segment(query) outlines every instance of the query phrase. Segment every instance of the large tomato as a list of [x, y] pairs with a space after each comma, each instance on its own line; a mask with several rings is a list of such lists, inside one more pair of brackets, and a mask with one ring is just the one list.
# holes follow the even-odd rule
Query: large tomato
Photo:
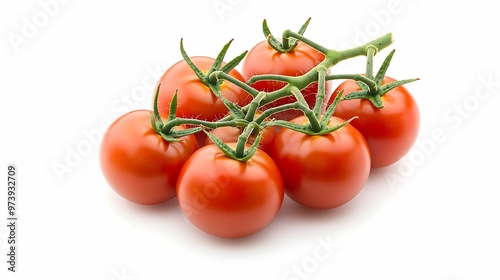
[[[283, 182], [279, 170], [269, 155], [260, 150], [255, 153], [252, 158], [245, 162], [236, 161], [228, 157], [215, 145], [208, 145], [199, 149], [186, 163], [180, 173], [177, 188], [177, 194], [180, 207], [184, 214], [196, 227], [209, 234], [220, 237], [229, 238], [243, 237], [257, 232], [267, 226], [275, 217], [282, 205], [284, 194]], [[229, 143], [233, 149], [235, 144]]]
[[[369, 176], [370, 168], [370, 156], [367, 144], [362, 135], [352, 126], [348, 124], [326, 135], [312, 136], [284, 128], [280, 132], [276, 138], [272, 156], [282, 174], [285, 185], [285, 193], [297, 203], [307, 207], [319, 209], [331, 209], [342, 205], [350, 201], [360, 192]], [[310, 123], [304, 115], [292, 120], [293, 123], [302, 124]], [[331, 117], [329, 125], [334, 126], [341, 124], [345, 121], [336, 117]]]
[[[173, 94], [178, 91], [177, 96], [178, 100], [177, 109], [177, 117], [194, 118], [210, 121], [214, 121], [224, 116], [228, 113], [228, 109], [224, 104], [198, 77], [185, 60], [181, 60], [173, 65], [163, 74], [158, 83], [161, 84], [158, 99], [158, 107], [161, 117], [168, 118], [170, 104]], [[248, 104], [252, 99], [249, 94], [237, 86], [229, 82], [223, 81], [220, 86], [220, 93], [229, 101], [235, 103], [241, 106]], [[214, 59], [210, 57], [200, 56], [196, 56], [190, 58], [195, 65], [203, 72], [207, 72], [214, 63]], [[236, 70], [232, 69], [228, 74], [244, 82], [243, 76]], [[222, 66], [226, 65], [223, 62]]]
[[[280, 53], [269, 46], [268, 41], [262, 41], [253, 47], [248, 53], [243, 63], [241, 72], [246, 80], [255, 75], [266, 74], [276, 74], [288, 76], [300, 76], [312, 69], [324, 60], [324, 54], [304, 43], [299, 42], [295, 49], [289, 52]], [[269, 81], [259, 81], [250, 85], [260, 91], [271, 92], [282, 88], [286, 83], [278, 81]], [[310, 108], [314, 107], [318, 85], [316, 81], [301, 91]], [[278, 119], [290, 120], [302, 114], [302, 112], [297, 110], [289, 110], [272, 115]], [[267, 108], [296, 101], [295, 97], [291, 96], [277, 100], [263, 107], [263, 111]], [[327, 94], [330, 90], [330, 86], [327, 82]]]
[[[381, 97], [384, 107], [380, 109], [376, 108], [368, 99], [360, 99], [344, 100], [339, 103], [335, 111], [334, 115], [345, 119], [356, 116], [359, 117], [350, 123], [363, 134], [370, 148], [372, 168], [378, 168], [388, 166], [400, 160], [412, 147], [418, 135], [420, 124], [420, 114], [416, 101], [404, 86], [398, 86], [385, 94]], [[343, 96], [361, 89], [354, 80], [346, 80], [339, 85], [332, 95], [328, 103], [333, 102], [334, 97], [342, 90], [344, 91]], [[390, 83], [396, 80], [387, 76], [382, 80], [382, 85]]]
[[150, 110], [136, 110], [125, 114], [114, 121], [108, 128], [103, 137], [100, 148], [100, 164], [102, 172], [106, 180], [113, 190], [126, 199], [139, 204], [158, 204], [169, 200], [176, 196], [176, 184], [179, 172], [186, 161], [198, 148], [195, 136], [191, 135], [181, 138], [179, 142], [167, 142], [153, 130], [150, 120]]

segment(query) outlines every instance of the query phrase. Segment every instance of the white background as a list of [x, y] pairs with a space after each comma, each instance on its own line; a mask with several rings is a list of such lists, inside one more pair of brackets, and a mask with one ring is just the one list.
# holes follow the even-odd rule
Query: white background
[[[416, 279], [438, 280], [500, 279], [500, 186], [498, 176], [500, 149], [498, 132], [500, 80], [498, 50], [498, 14], [489, 1], [448, 2], [391, 0], [365, 1], [252, 1], [248, 0], [124, 1], [29, 0], [25, 1], [2, 1], [0, 5], [0, 117], [2, 133], [0, 149], [2, 177], [6, 180], [7, 165], [14, 162], [18, 167], [18, 273], [7, 272], [6, 181], [0, 193], [2, 225], [0, 229], [0, 279], [101, 279], [105, 280], [196, 279]], [[378, 66], [392, 47], [397, 50], [387, 75], [401, 79], [417, 77], [422, 79], [407, 86], [419, 103], [422, 116], [420, 138], [408, 156], [392, 166], [372, 173], [363, 191], [350, 203], [336, 210], [319, 212], [303, 209], [287, 199], [275, 221], [258, 234], [240, 240], [225, 240], [206, 235], [184, 220], [175, 200], [154, 207], [134, 206], [113, 192], [101, 175], [98, 160], [99, 141], [106, 124], [129, 110], [150, 107], [154, 83], [169, 66], [181, 59], [177, 44], [183, 36], [188, 54], [214, 56], [228, 40], [235, 38], [227, 56], [232, 58], [262, 40], [261, 23], [265, 18], [276, 35], [288, 28], [297, 30], [308, 17], [313, 17], [306, 35], [324, 46], [339, 48], [356, 45], [390, 32], [394, 33], [395, 43], [375, 57]], [[355, 73], [365, 71], [361, 58], [338, 64], [336, 73]], [[65, 166], [64, 172], [56, 172], [54, 166]]]

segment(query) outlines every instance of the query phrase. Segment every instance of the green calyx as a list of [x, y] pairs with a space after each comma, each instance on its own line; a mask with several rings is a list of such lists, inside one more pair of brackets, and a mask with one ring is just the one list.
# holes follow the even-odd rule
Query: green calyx
[[[271, 125], [283, 127], [292, 130], [308, 135], [313, 136], [319, 136], [329, 134], [343, 127], [351, 122], [355, 117], [347, 120], [338, 125], [334, 126], [329, 125], [330, 120], [335, 110], [342, 98], [342, 91], [337, 94], [337, 95], [332, 103], [323, 114], [317, 115], [316, 116], [315, 112], [307, 107], [301, 106], [296, 106], [300, 109], [303, 110], [305, 115], [308, 119], [310, 123], [300, 124], [292, 123], [287, 121], [279, 120], [272, 121], [267, 124]], [[297, 103], [301, 104], [300, 97]], [[293, 94], [297, 94], [296, 92]]]
[[[329, 49], [318, 44], [298, 34], [288, 30], [284, 32], [291, 38], [295, 38], [325, 54], [325, 59], [314, 68], [300, 76], [289, 76], [272, 74], [256, 75], [249, 78], [246, 83], [248, 85], [261, 81], [275, 81], [284, 82], [286, 85], [278, 91], [268, 92], [267, 98], [259, 105], [264, 106], [286, 96], [292, 95], [291, 88], [296, 87], [301, 91], [313, 82], [318, 82], [323, 68], [325, 71], [325, 81], [353, 77], [357, 80], [365, 80], [369, 84], [375, 84], [370, 80], [358, 74], [352, 75], [326, 75], [328, 70], [340, 62], [354, 57], [367, 55], [367, 47], [374, 46], [380, 50], [386, 48], [394, 41], [391, 33], [386, 34], [363, 45], [345, 50], [338, 51], [333, 49]], [[317, 100], [315, 104], [321, 105], [323, 100]], [[319, 95], [322, 97], [321, 90]], [[317, 107], [314, 111], [318, 112]]]
[[[249, 160], [255, 154], [258, 149], [261, 137], [261, 126], [254, 121], [249, 122], [245, 118], [252, 114], [251, 119], [253, 120], [257, 106], [247, 112], [247, 116], [243, 115], [243, 111], [240, 109], [237, 114], [232, 114], [227, 118], [222, 119], [218, 121], [212, 122], [201, 120], [180, 118], [176, 116], [177, 106], [177, 90], [173, 95], [170, 104], [169, 111], [169, 115], [166, 121], [163, 121], [160, 115], [158, 107], [158, 98], [161, 85], [158, 85], [155, 93], [153, 111], [150, 115], [151, 126], [155, 132], [168, 142], [178, 142], [182, 140], [180, 138], [202, 131], [206, 133], [208, 137], [212, 140], [214, 144], [218, 146], [225, 155], [235, 160], [243, 162]], [[244, 127], [243, 132], [238, 138], [236, 147], [234, 150], [222, 140], [207, 130], [225, 126]], [[248, 140], [252, 134], [256, 134], [255, 140], [247, 150], [246, 148]], [[259, 96], [254, 99], [253, 103], [258, 104], [260, 100], [266, 96], [263, 91]], [[176, 129], [174, 128], [181, 125], [195, 125], [196, 127], [185, 129]]]
[[232, 39], [224, 46], [215, 59], [213, 65], [205, 72], [198, 68], [192, 61], [187, 53], [184, 48], [183, 39], [181, 39], [180, 44], [181, 55], [186, 62], [198, 77], [200, 81], [210, 88], [214, 95], [221, 99], [225, 103], [230, 103], [220, 93], [220, 85], [223, 80], [215, 79], [211, 76], [215, 72], [221, 72], [227, 74], [232, 70], [243, 60], [246, 55], [247, 51], [244, 52], [227, 63], [223, 66], [225, 56], [229, 47], [233, 41]]
[[158, 99], [160, 87], [162, 85], [158, 85], [155, 94], [154, 103], [154, 107], [153, 111], [150, 115], [151, 126], [155, 132], [168, 142], [179, 142], [181, 137], [184, 137], [197, 132], [201, 131], [201, 127], [196, 127], [188, 129], [176, 130], [167, 126], [168, 123], [176, 120], [177, 100], [177, 90], [174, 94], [171, 101], [169, 115], [166, 121], [167, 122], [163, 122], [159, 113], [158, 106]]
[[[261, 137], [261, 131], [260, 125], [254, 122], [252, 122], [247, 125], [241, 134], [238, 138], [235, 150], [232, 148], [221, 139], [210, 132], [205, 130], [203, 130], [207, 135], [212, 142], [228, 157], [234, 160], [242, 162], [249, 161], [257, 151], [260, 143]], [[253, 143], [247, 148], [247, 143], [249, 138], [251, 134], [255, 134], [255, 130], [257, 130], [257, 135]]]
[[[197, 119], [181, 118], [176, 116], [177, 106], [177, 90], [173, 95], [170, 103], [168, 120], [163, 121], [159, 113], [158, 106], [158, 100], [160, 85], [158, 85], [155, 95], [154, 102], [154, 107], [153, 111], [150, 115], [151, 125], [156, 133], [162, 136], [162, 138], [169, 142], [176, 142], [180, 141], [179, 138], [202, 131], [205, 128], [215, 129], [216, 128], [225, 126], [244, 127], [248, 126], [249, 122], [242, 118], [231, 116], [214, 122]], [[174, 129], [177, 127], [182, 125], [189, 125], [194, 127], [187, 129]]]
[[384, 107], [383, 101], [381, 97], [393, 89], [402, 85], [419, 80], [418, 78], [409, 79], [397, 81], [382, 85], [385, 75], [395, 51], [393, 49], [385, 59], [376, 76], [373, 76], [373, 57], [377, 51], [376, 47], [371, 45], [367, 47], [367, 62], [365, 78], [356, 81], [361, 90], [350, 93], [342, 98], [343, 100], [362, 99], [368, 99], [375, 107], [380, 109]]
[[[309, 18], [298, 32], [284, 31], [281, 41], [275, 38], [271, 33], [264, 19], [263, 24], [263, 31], [268, 43], [275, 51], [284, 53], [293, 51], [300, 42], [317, 50], [325, 55], [325, 59], [313, 68], [299, 76], [290, 76], [275, 74], [256, 75], [251, 77], [245, 82], [231, 76], [229, 72], [237, 66], [246, 56], [246, 51], [226, 64], [223, 61], [232, 40], [225, 45], [214, 60], [210, 69], [199, 69], [193, 62], [185, 51], [182, 38], [180, 44], [180, 48], [182, 56], [201, 82], [205, 84], [227, 107], [229, 114], [221, 119], [214, 121], [177, 117], [177, 92], [173, 95], [170, 105], [170, 112], [167, 120], [161, 120], [157, 105], [159, 90], [159, 85], [156, 93], [154, 103], [154, 110], [151, 116], [151, 124], [154, 130], [167, 141], [180, 141], [180, 137], [201, 131], [229, 158], [242, 162], [248, 161], [258, 150], [263, 130], [268, 127], [278, 126], [296, 131], [307, 135], [316, 136], [327, 135], [349, 124], [355, 117], [335, 125], [331, 125], [331, 120], [337, 106], [343, 100], [359, 98], [369, 99], [378, 108], [383, 108], [382, 96], [398, 86], [417, 80], [413, 79], [398, 81], [383, 85], [382, 83], [394, 52], [390, 53], [377, 73], [373, 75], [373, 58], [376, 53], [392, 44], [393, 38], [391, 33], [386, 34], [363, 45], [344, 50], [329, 49], [314, 42], [303, 35], [309, 23]], [[327, 108], [323, 107], [327, 94], [325, 87], [327, 81], [351, 79], [358, 83], [360, 90], [343, 97], [343, 91], [336, 94], [334, 102]], [[366, 75], [356, 74], [329, 74], [331, 68], [340, 62], [358, 56], [367, 56]], [[245, 91], [254, 98], [249, 104], [242, 106], [229, 101], [222, 95], [220, 85], [226, 82], [230, 83]], [[241, 132], [235, 144], [227, 144], [210, 131], [223, 126], [238, 127]], [[292, 109], [301, 111], [308, 120], [301, 124], [283, 120], [275, 120], [271, 117], [278, 112]], [[284, 84], [282, 88], [268, 92], [260, 91], [250, 86], [257, 81], [278, 81]], [[312, 83], [318, 83], [318, 89], [314, 105], [310, 108], [301, 91]], [[290, 96], [295, 97], [294, 102], [268, 108], [264, 110], [265, 106], [278, 100]], [[175, 129], [186, 124], [189, 129]], [[250, 138], [255, 140], [250, 144]]]
[[[295, 49], [299, 42], [300, 41], [295, 38], [288, 37], [284, 32], [281, 42], [273, 36], [267, 24], [267, 20], [264, 20], [262, 26], [263, 32], [265, 36], [270, 47], [278, 52], [283, 53], [291, 52]], [[298, 32], [298, 34], [303, 35], [311, 19], [310, 17], [301, 27]]]
[[[263, 127], [260, 123], [265, 119], [261, 119], [259, 123], [256, 120], [256, 114], [260, 103], [266, 96], [266, 92], [259, 92], [254, 98], [247, 108], [246, 115], [242, 109], [238, 112], [231, 112], [230, 118], [235, 122], [239, 122], [239, 127], [242, 127], [242, 132], [237, 139], [236, 147], [234, 150], [222, 140], [212, 133], [206, 130], [202, 130], [207, 134], [207, 137], [229, 158], [242, 162], [248, 161], [257, 151], [260, 143]], [[254, 141], [247, 150], [246, 148], [251, 135], [256, 135]]]

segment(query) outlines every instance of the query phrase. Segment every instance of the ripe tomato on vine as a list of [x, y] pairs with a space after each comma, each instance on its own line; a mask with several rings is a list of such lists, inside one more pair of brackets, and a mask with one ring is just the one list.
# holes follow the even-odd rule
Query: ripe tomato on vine
[[[180, 207], [185, 215], [196, 227], [209, 234], [221, 237], [230, 238], [243, 237], [257, 232], [263, 229], [274, 219], [282, 205], [284, 194], [283, 183], [280, 172], [270, 156], [258, 149], [251, 158], [245, 161], [239, 161], [228, 157], [215, 145], [207, 145], [198, 150], [186, 163], [180, 173], [177, 188], [178, 199]], [[236, 143], [230, 143], [229, 146], [236, 147]]]
[[[417, 104], [404, 85], [419, 79], [396, 80], [385, 75], [394, 52], [389, 54], [376, 74], [372, 73], [374, 55], [393, 43], [393, 36], [389, 33], [357, 47], [343, 50], [330, 49], [304, 36], [309, 20], [296, 32], [285, 30], [280, 39], [273, 37], [264, 19], [263, 29], [266, 40], [253, 45], [250, 51], [243, 53], [226, 63], [224, 58], [232, 41], [226, 44], [215, 58], [204, 56], [188, 56], [181, 38], [180, 49], [183, 59], [168, 68], [158, 82], [151, 110], [136, 110], [122, 116], [113, 123], [103, 137], [100, 154], [101, 170], [108, 184], [121, 196], [133, 202], [143, 204], [158, 204], [176, 197], [182, 212], [193, 225], [208, 234], [224, 238], [238, 238], [254, 234], [264, 229], [275, 219], [281, 208], [285, 194], [299, 205], [316, 209], [330, 209], [339, 207], [353, 200], [362, 190], [368, 180], [371, 169], [387, 166], [396, 162], [410, 150], [418, 134], [420, 117]], [[367, 56], [365, 73], [343, 74], [330, 71], [338, 63], [358, 56]], [[333, 80], [343, 80], [333, 92], [330, 86]], [[235, 69], [243, 61], [241, 73]]]
[[[363, 188], [370, 172], [370, 154], [364, 137], [350, 124], [346, 125], [332, 132], [321, 135], [309, 135], [285, 128], [281, 130], [276, 139], [272, 156], [282, 174], [285, 184], [285, 192], [292, 200], [306, 207], [321, 209], [329, 209], [338, 207], [352, 200]], [[335, 117], [331, 117], [327, 125], [333, 127], [341, 125], [345, 120]], [[291, 122], [304, 125], [310, 121], [304, 116], [294, 118]]]
[[112, 123], [104, 134], [100, 147], [100, 166], [105, 179], [115, 192], [124, 198], [135, 203], [148, 205], [166, 202], [176, 196], [175, 188], [180, 171], [186, 161], [198, 148], [198, 144], [194, 135], [188, 135], [176, 142], [168, 142], [151, 127], [150, 117], [151, 112], [147, 110], [135, 110], [121, 116]]
[[370, 148], [372, 167], [377, 168], [385, 167], [398, 161], [409, 152], [417, 138], [420, 126], [420, 112], [416, 101], [411, 94], [403, 85], [417, 79], [412, 79], [400, 81], [385, 75], [386, 71], [394, 52], [393, 50], [386, 59], [376, 77], [371, 76], [373, 83], [371, 87], [363, 83], [352, 80], [347, 80], [341, 83], [335, 90], [328, 103], [333, 102], [333, 96], [342, 92], [344, 100], [336, 107], [335, 116], [342, 118], [349, 118], [357, 116], [351, 123], [365, 138]]

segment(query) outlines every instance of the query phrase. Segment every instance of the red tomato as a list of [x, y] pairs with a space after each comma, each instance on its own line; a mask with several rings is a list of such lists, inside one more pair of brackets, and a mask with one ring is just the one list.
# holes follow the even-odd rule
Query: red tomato
[[[181, 60], [168, 69], [159, 80], [161, 86], [158, 98], [158, 106], [161, 117], [168, 118], [169, 106], [173, 95], [177, 89], [178, 91], [177, 117], [194, 118], [210, 121], [214, 121], [226, 115], [228, 110], [221, 100], [215, 96], [210, 89], [198, 77], [195, 73], [185, 61]], [[223, 82], [220, 86], [220, 90], [223, 96], [228, 100], [241, 106], [248, 104], [252, 99], [249, 94], [237, 86], [229, 82]], [[195, 65], [203, 72], [207, 72], [214, 63], [214, 59], [209, 57], [198, 56], [190, 58]], [[244, 78], [237, 70], [233, 69], [228, 74], [244, 82]]]
[[[254, 75], [267, 74], [276, 74], [290, 76], [300, 76], [317, 66], [325, 58], [324, 54], [311, 47], [304, 43], [300, 42], [292, 52], [281, 53], [276, 51], [270, 47], [267, 41], [262, 41], [251, 49], [243, 62], [241, 73], [247, 80]], [[260, 91], [271, 92], [282, 88], [285, 84], [284, 82], [274, 81], [259, 81], [250, 85]], [[318, 85], [317, 83], [313, 83], [301, 91], [310, 108], [314, 107]], [[278, 119], [290, 120], [304, 113], [297, 110], [288, 110], [272, 115]], [[292, 103], [296, 101], [295, 97], [291, 96], [277, 100], [263, 107], [263, 110], [283, 104]], [[329, 83], [327, 83], [327, 92], [330, 92]]]
[[[204, 84], [198, 77], [185, 60], [181, 60], [172, 66], [163, 74], [158, 83], [161, 84], [158, 99], [158, 107], [160, 114], [163, 118], [167, 118], [169, 113], [170, 104], [173, 94], [178, 91], [177, 96], [178, 100], [176, 116], [186, 118], [193, 118], [210, 121], [216, 121], [227, 114], [228, 110], [220, 98], [216, 97], [209, 87]], [[220, 93], [229, 101], [235, 103], [241, 106], [248, 104], [252, 99], [250, 95], [239, 87], [229, 82], [224, 81], [220, 85]], [[190, 57], [190, 60], [203, 72], [208, 72], [215, 60], [210, 57], [200, 56]], [[237, 70], [232, 69], [228, 74], [244, 82], [243, 76]], [[206, 139], [205, 133], [201, 132], [195, 134], [198, 140], [199, 145], [202, 146]], [[221, 67], [225, 65], [224, 62]]]
[[[228, 157], [215, 145], [208, 145], [199, 149], [186, 163], [180, 173], [177, 186], [177, 195], [180, 206], [184, 214], [196, 227], [209, 234], [220, 237], [229, 238], [243, 237], [260, 231], [272, 221], [281, 207], [284, 195], [283, 182], [279, 171], [272, 159], [267, 154], [260, 150], [255, 153], [252, 158], [245, 162], [239, 162]], [[235, 143], [229, 143], [230, 147], [235, 148]]]
[[[344, 100], [339, 103], [334, 115], [344, 119], [359, 116], [350, 123], [363, 134], [369, 146], [371, 154], [371, 163], [373, 168], [378, 168], [390, 165], [401, 159], [412, 147], [418, 135], [420, 124], [420, 114], [416, 101], [403, 85], [393, 89], [381, 97], [384, 107], [380, 109], [376, 108], [369, 100], [361, 99]], [[338, 86], [332, 95], [328, 103], [330, 104], [340, 90], [344, 90], [343, 96], [360, 89], [356, 82], [351, 80], [346, 80]], [[392, 78], [386, 76], [381, 85], [396, 81]]]
[[158, 204], [172, 199], [176, 194], [176, 184], [179, 172], [189, 156], [199, 148], [194, 135], [183, 137], [180, 142], [167, 142], [152, 129], [150, 119], [150, 110], [137, 110], [125, 114], [114, 121], [108, 128], [103, 137], [100, 148], [100, 166], [105, 179], [114, 191], [127, 200], [140, 204]]
[[[361, 134], [352, 126], [348, 124], [332, 133], [320, 136], [311, 136], [285, 128], [280, 131], [275, 141], [272, 157], [281, 172], [285, 185], [285, 193], [297, 203], [307, 207], [319, 209], [328, 209], [338, 207], [352, 200], [361, 190], [368, 178], [370, 170], [370, 157], [367, 143]], [[301, 116], [291, 121], [298, 124], [305, 124], [309, 122], [305, 116]], [[335, 126], [345, 121], [336, 117], [331, 117], [329, 125]]]

